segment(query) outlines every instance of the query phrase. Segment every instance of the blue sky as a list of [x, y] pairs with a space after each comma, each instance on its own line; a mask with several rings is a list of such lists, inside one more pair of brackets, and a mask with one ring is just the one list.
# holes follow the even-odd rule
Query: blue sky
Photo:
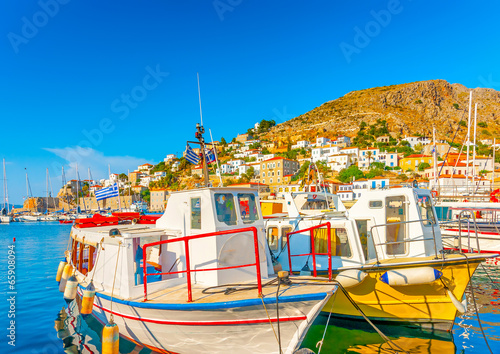
[[74, 167], [78, 161], [81, 177], [86, 179], [89, 166], [94, 178], [105, 178], [108, 162], [115, 173], [132, 170], [140, 163], [161, 161], [167, 153], [182, 154], [187, 139], [193, 139], [194, 126], [199, 120], [196, 72], [200, 73], [204, 125], [212, 130], [215, 140], [234, 137], [264, 118], [283, 122], [354, 90], [422, 80], [441, 79], [471, 87], [500, 88], [498, 2], [485, 1], [479, 6], [463, 1], [445, 3], [419, 0], [342, 2], [336, 1], [251, 1], [247, 0], [183, 1], [154, 0], [130, 1], [27, 0], [4, 2], [0, 5], [1, 62], [0, 71], [1, 156], [6, 158], [10, 200], [20, 204], [25, 196], [24, 168], [28, 171], [34, 195], [45, 195], [45, 169], [49, 168], [54, 191], [60, 187], [60, 168], [64, 165], [68, 172], [67, 178], [74, 178]]

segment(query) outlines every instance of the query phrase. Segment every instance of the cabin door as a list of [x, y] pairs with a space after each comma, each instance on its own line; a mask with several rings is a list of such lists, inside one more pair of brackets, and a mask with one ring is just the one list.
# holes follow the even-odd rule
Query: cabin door
[[[404, 196], [394, 196], [386, 198], [386, 244], [386, 255], [401, 255], [406, 253], [406, 245], [402, 241], [406, 240], [407, 237], [406, 232], [407, 228], [404, 222], [407, 221], [407, 216], [406, 205]], [[394, 243], [396, 242], [400, 242], [402, 243]]]

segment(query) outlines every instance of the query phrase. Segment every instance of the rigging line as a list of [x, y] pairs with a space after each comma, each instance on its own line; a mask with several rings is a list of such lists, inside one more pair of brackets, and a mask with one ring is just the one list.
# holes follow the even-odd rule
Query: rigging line
[[470, 272], [469, 258], [468, 257], [465, 253], [460, 253], [466, 258], [467, 262], [467, 267], [469, 278], [469, 288], [470, 288], [473, 301], [476, 314], [479, 326], [484, 339], [487, 346], [491, 354], [493, 354], [493, 352], [489, 344], [483, 329], [481, 320], [480, 319], [478, 310], [476, 302], [473, 288], [472, 283], [472, 276]]
[[391, 346], [393, 345], [399, 350], [408, 354], [409, 354], [409, 352], [404, 350], [390, 339], [371, 321], [364, 313], [361, 309], [356, 303], [350, 296], [343, 286], [338, 282], [339, 287], [346, 297], [351, 303], [355, 308], [362, 316], [375, 330], [386, 342], [391, 348], [392, 350], [396, 350]]
[[278, 276], [278, 284], [276, 294], [276, 302], [277, 322], [277, 328], [278, 338], [279, 352], [280, 354], [282, 353], [281, 340], [280, 326], [279, 315], [279, 293], [281, 282], [281, 278], [282, 277]]
[[337, 291], [335, 291], [334, 296], [335, 297], [331, 300], [332, 304], [329, 314], [327, 322], [325, 326], [324, 332], [322, 338], [316, 345], [317, 348], [319, 344], [318, 353], [319, 354], [320, 354], [324, 341], [329, 323], [330, 321], [334, 306], [337, 293]]
[[486, 269], [483, 264], [482, 262], [481, 265], [486, 274], [490, 280], [490, 281], [495, 289], [498, 290], [500, 290], [497, 286], [496, 286], [492, 284], [496, 284], [495, 283]]
[[90, 282], [92, 283], [94, 275], [95, 275], [95, 267], [97, 267], [98, 263], [99, 256], [102, 248], [103, 248], [102, 244], [104, 240], [104, 236], [99, 243], [100, 246], [98, 252], [95, 263], [94, 262], [95, 266], [93, 269], [94, 270], [92, 274], [91, 280]]
[[[453, 143], [460, 128], [460, 124], [463, 120], [463, 117], [465, 113], [465, 111], [463, 111], [462, 116], [458, 124], [458, 126], [453, 137], [452, 142]], [[450, 143], [450, 147], [449, 147], [444, 159], [444, 161], [446, 161], [449, 153], [452, 147]], [[444, 169], [444, 164], [442, 165], [437, 177], [439, 177], [441, 174], [443, 167]]]
[[112, 310], [113, 304], [113, 297], [115, 282], [117, 271], [119, 256], [120, 251], [121, 247], [121, 241], [119, 241], [118, 246], [117, 259], [115, 269], [115, 273], [114, 273], [112, 289], [111, 294], [110, 314], [110, 320], [113, 321], [113, 314]]
[[278, 344], [279, 344], [278, 338], [276, 332], [272, 323], [272, 321], [269, 314], [263, 299], [263, 297], [260, 297], [261, 300], [267, 316], [275, 337]]

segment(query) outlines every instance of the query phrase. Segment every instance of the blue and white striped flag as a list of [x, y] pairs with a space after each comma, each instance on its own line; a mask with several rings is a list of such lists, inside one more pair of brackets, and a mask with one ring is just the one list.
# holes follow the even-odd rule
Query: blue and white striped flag
[[200, 161], [200, 158], [198, 154], [193, 151], [191, 147], [190, 147], [188, 143], [186, 149], [185, 153], [185, 157], [187, 161], [195, 165], [198, 165]]
[[211, 149], [206, 149], [206, 153], [205, 153], [207, 164], [210, 164], [216, 161], [215, 153], [213, 148]]
[[113, 197], [118, 197], [119, 195], [119, 189], [117, 183], [114, 184], [114, 185], [95, 191], [95, 195], [97, 200], [98, 201]]

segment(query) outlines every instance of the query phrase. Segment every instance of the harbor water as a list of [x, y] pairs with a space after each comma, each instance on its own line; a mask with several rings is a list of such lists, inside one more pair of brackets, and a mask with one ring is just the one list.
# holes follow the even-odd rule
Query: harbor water
[[[55, 276], [58, 265], [68, 245], [68, 238], [71, 226], [53, 222], [37, 223], [15, 223], [0, 226], [0, 273], [2, 301], [0, 307], [0, 320], [1, 336], [0, 353], [26, 353], [35, 354], [70, 353], [100, 353], [101, 325], [90, 317], [82, 319], [74, 302], [67, 304], [59, 291]], [[487, 353], [500, 353], [500, 293], [498, 289], [500, 282], [498, 266], [479, 267], [473, 278], [474, 303], [471, 290], [467, 290], [468, 312], [457, 318], [452, 333], [416, 331], [393, 326], [376, 326], [392, 340], [387, 343], [369, 324], [360, 322], [342, 322], [332, 317], [322, 316], [316, 320], [302, 344], [316, 353], [383, 353], [407, 352], [412, 353]], [[146, 349], [121, 339], [120, 344], [120, 353], [151, 353]], [[475, 310], [477, 306], [480, 322]]]

